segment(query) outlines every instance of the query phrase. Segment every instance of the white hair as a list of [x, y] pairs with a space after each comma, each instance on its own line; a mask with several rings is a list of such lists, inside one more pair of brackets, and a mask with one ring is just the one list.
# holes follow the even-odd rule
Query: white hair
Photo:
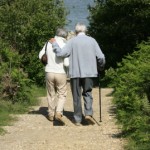
[[87, 29], [86, 25], [82, 23], [77, 23], [75, 27], [75, 31], [77, 35], [79, 33], [82, 32], [86, 33]]

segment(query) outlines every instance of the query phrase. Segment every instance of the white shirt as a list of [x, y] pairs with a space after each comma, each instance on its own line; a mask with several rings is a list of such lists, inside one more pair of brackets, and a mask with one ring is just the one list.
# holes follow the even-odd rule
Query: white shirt
[[[45, 67], [45, 72], [61, 73], [65, 73], [64, 65], [66, 67], [70, 66], [69, 65], [69, 58], [57, 57], [53, 51], [52, 44], [49, 42], [48, 41], [46, 53], [48, 58], [48, 63]], [[55, 36], [55, 39], [58, 44], [61, 47], [59, 48], [63, 48], [64, 47], [66, 43], [66, 39], [65, 39], [61, 37]], [[41, 58], [45, 52], [45, 48], [46, 44], [45, 44], [41, 51], [39, 53], [39, 59], [41, 59]]]

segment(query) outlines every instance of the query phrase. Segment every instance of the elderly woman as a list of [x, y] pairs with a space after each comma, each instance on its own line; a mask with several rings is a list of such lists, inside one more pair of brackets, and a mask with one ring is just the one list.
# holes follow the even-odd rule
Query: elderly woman
[[[48, 61], [47, 65], [45, 66], [46, 78], [47, 98], [48, 104], [48, 119], [53, 122], [54, 118], [64, 124], [65, 124], [64, 120], [63, 119], [63, 110], [66, 99], [67, 93], [67, 78], [66, 74], [65, 69], [69, 64], [69, 59], [67, 58], [57, 57], [53, 51], [52, 45], [49, 41], [47, 44], [47, 48], [46, 53], [47, 53]], [[67, 31], [62, 28], [58, 28], [60, 29], [57, 29], [55, 39], [61, 48], [65, 46], [68, 33]], [[43, 54], [45, 53], [45, 49], [46, 43], [43, 48], [40, 52], [39, 55], [39, 59], [41, 59]], [[56, 98], [56, 93], [58, 98], [57, 100]], [[55, 110], [56, 108], [56, 112], [55, 114]]]

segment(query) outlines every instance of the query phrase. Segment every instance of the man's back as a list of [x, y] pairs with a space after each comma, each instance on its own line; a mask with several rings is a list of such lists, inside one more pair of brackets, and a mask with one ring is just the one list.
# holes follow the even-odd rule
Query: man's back
[[97, 63], [96, 61], [97, 51], [100, 51], [100, 49], [96, 42], [93, 38], [81, 33], [82, 34], [79, 34], [70, 41], [70, 43], [66, 43], [70, 45], [69, 47], [71, 47], [70, 56], [70, 63], [69, 74], [71, 78], [82, 77], [80, 78], [89, 77], [96, 77], [97, 75]]

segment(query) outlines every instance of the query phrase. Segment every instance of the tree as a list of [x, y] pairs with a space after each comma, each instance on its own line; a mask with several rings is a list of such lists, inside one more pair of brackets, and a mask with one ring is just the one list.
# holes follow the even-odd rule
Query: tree
[[10, 46], [21, 54], [23, 55], [21, 65], [28, 74], [30, 79], [37, 83], [42, 84], [43, 80], [45, 74], [41, 75], [41, 68], [42, 66], [38, 58], [38, 53], [44, 44], [49, 38], [54, 36], [56, 28], [60, 27], [65, 25], [65, 21], [66, 13], [63, 1], [47, 0], [16, 0], [18, 1], [12, 0], [3, 0], [0, 4], [0, 21], [1, 19], [0, 26], [1, 29], [0, 34], [0, 38], [8, 42]]
[[65, 10], [62, 2], [56, 3], [55, 0], [43, 0], [45, 1], [37, 0], [26, 0], [22, 1], [22, 0], [13, 1], [5, 0], [1, 6], [0, 9], [0, 13], [1, 25], [0, 23], [1, 30], [0, 37], [5, 40], [9, 41], [10, 45], [14, 48], [18, 50], [23, 52], [26, 51], [36, 50], [36, 49], [41, 47], [41, 44], [43, 44], [47, 38], [54, 35], [55, 31], [58, 26], [63, 26], [65, 23]]
[[89, 22], [90, 20], [89, 28], [89, 32], [92, 36], [96, 38], [96, 39], [100, 45], [103, 51], [106, 56], [106, 68], [112, 67], [116, 67], [117, 62], [121, 62], [122, 58], [129, 53], [132, 53], [137, 44], [141, 42], [143, 40], [147, 40], [150, 35], [150, 1], [148, 0], [110, 0], [104, 1], [100, 0], [96, 0], [96, 4], [95, 7], [90, 7], [90, 13]]

